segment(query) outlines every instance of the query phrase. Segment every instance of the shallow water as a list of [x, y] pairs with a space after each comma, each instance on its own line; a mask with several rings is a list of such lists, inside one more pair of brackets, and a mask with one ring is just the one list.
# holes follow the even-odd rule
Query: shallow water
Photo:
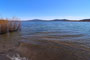
[[[37, 21], [33, 22], [34, 21], [30, 22], [22, 22], [22, 30], [17, 32], [9, 33], [1, 35], [0, 36], [0, 50], [1, 48], [0, 52], [6, 52], [11, 49], [13, 50], [14, 49], [18, 48], [19, 44], [19, 42], [21, 43], [25, 43], [24, 45], [28, 46], [26, 45], [29, 44], [33, 46], [33, 45], [37, 46], [36, 45], [38, 46], [38, 44], [40, 49], [41, 47], [42, 46], [46, 46], [50, 45], [51, 46], [55, 46], [56, 43], [56, 47], [57, 46], [60, 46], [58, 45], [57, 44], [60, 44], [72, 47], [81, 48], [85, 50], [85, 49], [88, 50], [89, 50], [90, 46], [90, 27], [89, 29], [90, 25], [90, 22], [68, 22], [52, 21], [41, 21], [35, 22]], [[19, 49], [21, 48], [22, 50], [23, 48], [20, 47]], [[53, 44], [50, 42], [54, 42]], [[20, 50], [19, 50], [19, 52], [22, 51]], [[34, 60], [36, 59], [31, 59]], [[51, 60], [53, 59], [48, 59]], [[28, 48], [30, 48], [29, 46]], [[48, 43], [49, 42], [51, 43]], [[79, 47], [76, 47], [77, 46]], [[45, 48], [46, 50], [46, 47]], [[31, 51], [32, 53], [32, 50]], [[27, 58], [27, 55], [26, 56]]]
[[67, 41], [78, 42], [86, 44], [88, 47], [90, 44], [89, 45], [90, 41], [90, 27], [89, 29], [90, 25], [90, 22], [61, 22], [57, 21], [55, 22], [51, 21], [53, 22], [23, 22], [22, 25], [23, 25], [22, 28], [23, 28], [21, 34], [22, 36], [27, 38], [33, 35], [33, 36], [36, 35], [41, 36], [45, 36], [46, 40], [49, 36], [50, 37], [49, 40], [54, 40]]

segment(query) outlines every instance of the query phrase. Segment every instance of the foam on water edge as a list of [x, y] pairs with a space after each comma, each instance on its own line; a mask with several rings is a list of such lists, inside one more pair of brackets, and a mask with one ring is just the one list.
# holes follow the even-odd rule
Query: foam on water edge
[[[8, 58], [12, 60], [28, 60], [26, 57], [22, 57], [19, 54], [15, 54], [16, 55], [10, 56], [10, 55], [7, 55]], [[29, 60], [31, 60], [29, 59]]]

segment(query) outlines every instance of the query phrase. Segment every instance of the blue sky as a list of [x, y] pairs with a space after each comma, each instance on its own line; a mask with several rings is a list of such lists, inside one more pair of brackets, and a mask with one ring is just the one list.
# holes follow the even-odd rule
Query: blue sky
[[4, 17], [4, 18], [8, 17], [6, 18], [12, 18], [10, 17], [16, 16], [22, 19], [22, 20], [29, 19], [80, 19], [89, 18], [90, 16], [90, 0], [0, 0], [0, 17]]

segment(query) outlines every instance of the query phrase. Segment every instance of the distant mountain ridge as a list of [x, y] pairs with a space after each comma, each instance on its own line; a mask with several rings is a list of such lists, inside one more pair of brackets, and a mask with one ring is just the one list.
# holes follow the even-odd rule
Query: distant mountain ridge
[[80, 21], [84, 22], [87, 21], [85, 22], [90, 22], [90, 19], [84, 19]]
[[31, 20], [26, 20], [29, 21], [69, 21], [66, 19], [59, 19], [47, 20], [35, 19]]
[[86, 19], [78, 20], [73, 20], [63, 19], [59, 19], [47, 20], [35, 19], [31, 20], [26, 20], [29, 21], [38, 21], [36, 22], [41, 21], [66, 21], [77, 22], [90, 22], [90, 19]]

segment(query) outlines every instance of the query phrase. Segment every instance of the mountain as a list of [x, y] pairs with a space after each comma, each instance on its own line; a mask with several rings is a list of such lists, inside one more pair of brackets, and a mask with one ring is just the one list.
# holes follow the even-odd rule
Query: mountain
[[44, 20], [38, 19], [35, 19], [31, 20], [26, 20], [29, 21], [46, 21]]
[[82, 19], [84, 20], [79, 20], [82, 22], [90, 22], [90, 19]]
[[47, 20], [35, 19], [31, 20], [26, 20], [29, 21], [34, 21], [38, 22], [43, 21], [65, 21], [69, 22], [67, 21], [72, 22], [90, 22], [90, 19], [86, 19], [80, 20], [73, 20], [63, 19], [59, 19]]
[[26, 20], [29, 21], [70, 21], [66, 19], [60, 19], [48, 20], [44, 20], [38, 19], [35, 19], [31, 20]]
[[53, 19], [55, 20], [50, 20], [53, 21], [70, 21], [66, 19]]

